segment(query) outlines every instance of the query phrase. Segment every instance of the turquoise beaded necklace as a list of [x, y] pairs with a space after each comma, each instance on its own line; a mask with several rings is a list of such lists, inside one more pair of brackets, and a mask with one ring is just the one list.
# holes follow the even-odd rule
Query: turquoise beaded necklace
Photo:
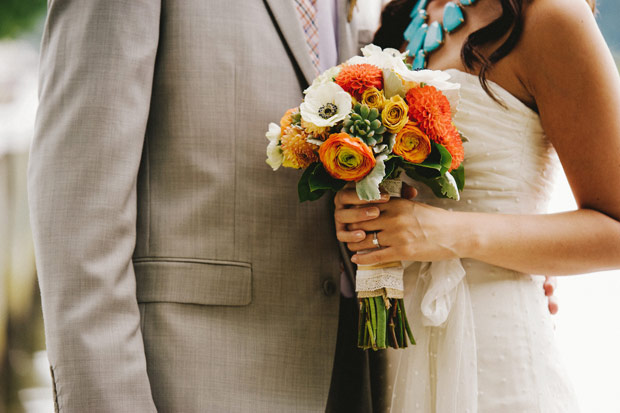
[[412, 69], [416, 70], [425, 69], [427, 65], [428, 55], [439, 48], [444, 43], [444, 32], [451, 33], [463, 25], [465, 21], [465, 17], [461, 6], [470, 6], [478, 0], [466, 0], [452, 1], [446, 4], [443, 15], [443, 23], [437, 21], [433, 22], [429, 25], [426, 22], [428, 18], [427, 8], [428, 0], [419, 0], [417, 4], [413, 9], [410, 15], [412, 19], [404, 33], [404, 38], [408, 43], [409, 56], [413, 57]]

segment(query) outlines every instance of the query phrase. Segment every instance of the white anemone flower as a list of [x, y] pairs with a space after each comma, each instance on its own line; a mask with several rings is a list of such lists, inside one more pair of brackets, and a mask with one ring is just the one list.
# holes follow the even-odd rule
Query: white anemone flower
[[282, 165], [283, 161], [283, 155], [282, 150], [280, 145], [281, 131], [280, 126], [274, 123], [270, 123], [269, 128], [265, 135], [269, 141], [266, 152], [267, 156], [266, 162], [271, 166], [274, 171], [278, 169]]
[[310, 87], [303, 102], [300, 106], [300, 111], [302, 119], [313, 124], [318, 127], [331, 127], [343, 120], [351, 112], [352, 106], [352, 100], [350, 95], [334, 82], [330, 82]]
[[304, 90], [304, 94], [307, 94], [312, 88], [321, 84], [329, 83], [333, 82], [334, 78], [339, 74], [342, 69], [342, 65], [338, 65], [330, 68], [326, 70], [314, 79], [311, 86]]

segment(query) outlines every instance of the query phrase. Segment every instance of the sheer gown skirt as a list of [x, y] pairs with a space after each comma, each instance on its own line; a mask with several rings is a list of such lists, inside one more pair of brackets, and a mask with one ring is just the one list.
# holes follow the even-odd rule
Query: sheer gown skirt
[[[473, 260], [462, 260], [472, 304], [477, 363], [478, 412], [578, 412], [579, 408], [571, 385], [564, 370], [555, 342], [553, 321], [548, 311], [542, 285], [543, 277], [524, 274], [489, 265]], [[404, 350], [388, 350], [382, 366], [383, 370], [372, 373], [382, 375], [384, 379], [383, 410], [392, 412], [459, 413], [458, 407], [450, 408], [450, 412], [437, 408], [437, 399], [451, 394], [452, 389], [437, 388], [437, 338], [443, 334], [442, 327], [431, 327], [428, 348], [411, 347]], [[407, 369], [413, 368], [418, 357], [428, 358], [430, 383], [425, 384], [426, 402], [420, 400], [420, 390], [414, 387], [421, 385]], [[407, 270], [406, 285], [416, 285], [416, 272]], [[409, 375], [406, 387], [395, 385], [398, 375]], [[414, 325], [414, 336], [420, 327]], [[408, 312], [417, 311], [412, 307]]]

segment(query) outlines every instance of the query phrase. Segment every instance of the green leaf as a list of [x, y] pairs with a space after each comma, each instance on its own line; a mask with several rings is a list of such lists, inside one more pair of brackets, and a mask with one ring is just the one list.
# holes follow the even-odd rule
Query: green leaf
[[385, 161], [385, 178], [383, 179], [395, 179], [399, 174], [400, 173], [396, 173], [397, 167], [398, 169], [399, 160], [398, 158], [403, 159], [399, 157], [397, 158], [396, 158], [392, 157]]
[[465, 171], [464, 166], [462, 163], [458, 168], [450, 172], [451, 174], [454, 178], [457, 184], [459, 191], [461, 191], [464, 189], [465, 181]]
[[442, 145], [434, 142], [430, 143], [435, 146], [439, 152], [441, 157], [440, 159], [441, 171], [440, 171], [442, 175], [448, 171], [451, 165], [452, 161], [452, 157], [448, 150]]
[[441, 186], [441, 192], [445, 197], [453, 199], [458, 200], [460, 199], [459, 190], [456, 182], [453, 176], [447, 171], [442, 177], [438, 179]]
[[313, 190], [310, 182], [313, 172], [320, 166], [322, 169], [322, 166], [319, 161], [310, 165], [303, 173], [298, 183], [298, 195], [300, 202], [310, 201], [314, 201], [319, 199], [326, 193], [326, 189], [316, 186]]
[[458, 191], [458, 186], [453, 176], [447, 172], [443, 175], [437, 176], [428, 176], [429, 172], [437, 175], [437, 171], [430, 169], [418, 168], [420, 169], [412, 168], [406, 168], [405, 171], [408, 176], [417, 181], [421, 182], [429, 187], [438, 198], [449, 198], [457, 200], [460, 198]]
[[325, 169], [321, 162], [317, 162], [314, 167], [311, 165], [308, 169], [312, 168], [312, 170], [308, 179], [309, 183], [309, 187], [312, 192], [322, 190], [330, 190], [336, 192], [343, 188], [347, 181], [337, 179], [332, 177]]

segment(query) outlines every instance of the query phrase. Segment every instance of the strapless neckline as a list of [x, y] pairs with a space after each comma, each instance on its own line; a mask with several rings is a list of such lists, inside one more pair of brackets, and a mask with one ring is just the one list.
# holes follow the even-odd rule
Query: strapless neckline
[[[539, 114], [532, 109], [510, 92], [497, 83], [491, 80], [487, 80], [488, 83], [491, 89], [510, 109], [515, 110], [529, 117], [539, 119]], [[445, 69], [445, 72], [450, 73], [454, 80], [459, 77], [459, 84], [465, 82], [469, 85], [476, 86], [483, 92], [486, 94], [480, 83], [478, 76], [455, 68]]]

